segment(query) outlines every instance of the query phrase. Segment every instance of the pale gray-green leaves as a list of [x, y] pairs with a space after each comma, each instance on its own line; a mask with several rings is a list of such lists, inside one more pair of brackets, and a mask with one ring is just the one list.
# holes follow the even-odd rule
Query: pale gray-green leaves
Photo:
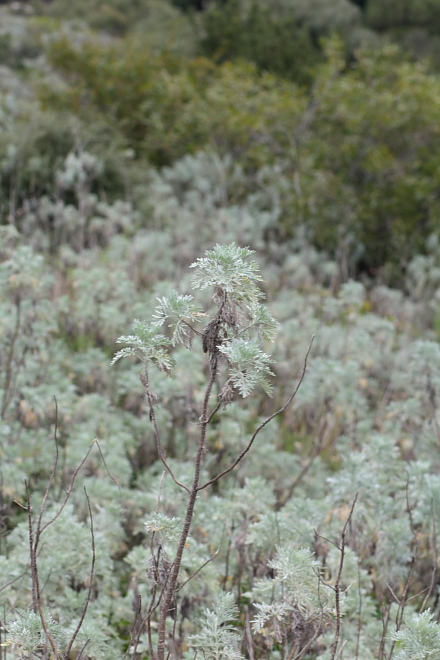
[[182, 522], [180, 518], [172, 517], [172, 518], [160, 513], [153, 513], [145, 523], [146, 531], [150, 533], [156, 533], [163, 542], [177, 542], [181, 536], [182, 530]]
[[[43, 651], [48, 642], [46, 634], [42, 624], [40, 615], [30, 610], [23, 610], [17, 609], [18, 618], [15, 621], [8, 623], [9, 642], [18, 653], [20, 657], [27, 657], [31, 656], [36, 657], [34, 653]], [[68, 640], [68, 631], [55, 620], [47, 610], [45, 613], [45, 619], [53, 639], [57, 644], [65, 646]]]
[[252, 594], [255, 598], [254, 605], [258, 611], [252, 622], [254, 633], [258, 633], [267, 628], [277, 640], [281, 641], [284, 633], [283, 622], [290, 626], [294, 635], [301, 636], [303, 630], [310, 626], [310, 633], [317, 636], [321, 632], [322, 623], [332, 610], [331, 598], [332, 592], [322, 581], [320, 577], [321, 566], [307, 548], [296, 548], [290, 544], [278, 549], [276, 557], [268, 563], [275, 572], [275, 577], [261, 580], [256, 582]]
[[146, 365], [151, 362], [161, 370], [169, 373], [175, 364], [174, 358], [168, 352], [165, 347], [170, 346], [172, 342], [162, 334], [160, 334], [154, 324], [149, 323], [135, 319], [132, 324], [132, 330], [133, 334], [119, 337], [116, 342], [130, 345], [116, 353], [111, 363], [112, 365], [120, 359], [124, 357], [136, 357]]
[[250, 328], [254, 328], [257, 332], [259, 338], [268, 341], [274, 341], [277, 331], [279, 323], [271, 314], [266, 307], [257, 303], [249, 307], [250, 321]]
[[240, 635], [235, 632], [235, 629], [230, 622], [238, 618], [238, 609], [234, 604], [234, 596], [230, 593], [221, 592], [217, 597], [217, 601], [213, 610], [207, 609], [204, 610], [204, 615], [200, 623], [201, 632], [191, 637], [191, 646], [202, 651], [202, 657], [206, 660], [242, 660], [243, 656], [239, 650], [240, 639]]
[[174, 346], [180, 342], [189, 347], [191, 338], [191, 324], [200, 321], [200, 317], [204, 315], [197, 306], [193, 304], [193, 296], [189, 295], [181, 295], [174, 291], [168, 297], [158, 298], [158, 305], [153, 316], [156, 320], [151, 324], [155, 327], [160, 327], [167, 321], [169, 321], [167, 327], [172, 328], [173, 332], [171, 342]]
[[256, 283], [262, 281], [262, 277], [258, 273], [259, 267], [256, 261], [247, 259], [255, 252], [247, 248], [241, 248], [232, 243], [227, 245], [216, 245], [213, 249], [205, 252], [205, 257], [197, 259], [190, 267], [196, 269], [192, 279], [193, 288], [205, 289], [210, 286], [217, 287], [232, 295], [235, 300], [255, 304], [263, 295]]
[[440, 660], [440, 625], [433, 620], [433, 615], [429, 610], [419, 614], [413, 614], [411, 618], [407, 621], [407, 626], [390, 636], [397, 642], [396, 646], [398, 650], [394, 660], [422, 660], [426, 659], [433, 660]]
[[228, 360], [230, 367], [230, 381], [243, 398], [249, 396], [256, 386], [260, 385], [269, 396], [272, 394], [272, 387], [267, 377], [273, 374], [269, 366], [273, 361], [271, 357], [260, 349], [258, 344], [258, 340], [246, 340], [242, 338], [235, 338], [218, 348]]

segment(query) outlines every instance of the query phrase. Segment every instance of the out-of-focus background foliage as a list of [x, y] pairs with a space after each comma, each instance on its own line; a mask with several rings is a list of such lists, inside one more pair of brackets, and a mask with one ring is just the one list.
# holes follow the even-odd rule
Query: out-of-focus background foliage
[[[162, 475], [135, 363], [109, 367], [117, 337], [127, 332], [133, 318], [149, 318], [159, 295], [190, 292], [188, 266], [216, 243], [233, 242], [257, 250], [270, 310], [279, 319], [273, 400], [260, 393], [250, 403], [235, 401], [212, 428], [204, 470], [209, 478], [231, 463], [260, 420], [282, 403], [295, 386], [312, 333], [316, 335], [307, 376], [291, 411], [268, 427], [241, 467], [198, 500], [197, 517], [183, 568], [185, 579], [219, 549], [219, 555], [179, 595], [175, 656], [190, 659], [205, 645], [203, 614], [223, 589], [233, 594], [237, 652], [250, 659], [332, 658], [335, 620], [305, 578], [319, 566], [326, 586], [336, 584], [339, 556], [335, 547], [356, 492], [358, 500], [347, 538], [340, 657], [362, 660], [440, 657], [438, 569], [440, 529], [440, 0], [34, 0], [0, 4], [0, 587], [3, 658], [39, 657], [38, 626], [27, 610], [30, 600], [24, 479], [28, 480], [37, 510], [54, 464], [55, 396], [58, 410], [59, 469], [48, 512], [55, 511], [75, 468], [97, 438], [68, 507], [45, 538], [40, 557], [45, 605], [64, 632], [75, 628], [87, 592], [90, 558], [88, 510], [80, 484], [86, 484], [93, 510], [98, 552], [96, 582], [83, 634], [90, 658], [119, 659], [127, 648], [137, 595], [148, 601], [148, 538], [144, 523], [156, 510], [159, 489], [163, 514], [180, 517], [183, 498]], [[179, 349], [176, 377], [157, 377], [158, 413], [168, 457], [181, 478], [189, 474], [206, 371], [203, 354], [195, 344], [193, 352]], [[305, 577], [284, 589], [278, 577], [286, 565]], [[143, 639], [137, 658], [148, 658]]]

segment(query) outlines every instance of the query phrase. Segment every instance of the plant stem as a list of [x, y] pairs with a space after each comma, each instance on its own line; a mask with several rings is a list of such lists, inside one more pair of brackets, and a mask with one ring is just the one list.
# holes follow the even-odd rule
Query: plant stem
[[166, 627], [166, 622], [170, 609], [171, 602], [175, 591], [181, 564], [183, 553], [193, 518], [195, 504], [198, 492], [203, 454], [205, 450], [205, 445], [207, 428], [209, 421], [208, 408], [213, 386], [217, 375], [218, 361], [218, 356], [215, 352], [211, 359], [211, 368], [210, 379], [206, 389], [203, 405], [201, 420], [201, 429], [195, 462], [194, 476], [193, 483], [191, 488], [182, 532], [170, 575], [164, 590], [163, 599], [160, 611], [158, 634], [157, 660], [165, 660]]

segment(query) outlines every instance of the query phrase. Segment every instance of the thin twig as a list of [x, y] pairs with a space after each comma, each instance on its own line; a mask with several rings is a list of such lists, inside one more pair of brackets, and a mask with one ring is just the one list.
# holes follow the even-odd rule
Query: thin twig
[[324, 540], [330, 543], [336, 548], [340, 551], [341, 551], [341, 548], [337, 543], [330, 539], [320, 534], [314, 528], [314, 531], [315, 535]]
[[121, 493], [121, 489], [120, 485], [111, 473], [108, 467], [104, 456], [97, 438], [96, 437], [94, 441], [97, 446], [102, 460], [107, 473], [109, 477], [117, 487], [119, 491], [120, 495]]
[[55, 455], [54, 464], [53, 462], [52, 472], [46, 487], [41, 506], [38, 520], [36, 530], [36, 539], [37, 545], [39, 541], [39, 537], [41, 533], [42, 520], [46, 507], [47, 501], [52, 484], [55, 479], [57, 469], [58, 465], [59, 455], [59, 450], [57, 433], [58, 427], [58, 406], [56, 397], [54, 395], [55, 407], [55, 420], [54, 433]]
[[188, 578], [177, 588], [175, 590], [175, 594], [179, 591], [194, 578], [210, 563], [218, 556], [220, 549], [220, 548], [215, 551], [215, 553], [206, 561]]
[[22, 573], [16, 577], [12, 579], [11, 580], [0, 587], [0, 593], [9, 586], [17, 581], [23, 577], [24, 577], [31, 567], [31, 566], [30, 562], [28, 565]]
[[[38, 534], [39, 536], [52, 524], [57, 520], [63, 511], [69, 499], [73, 489], [78, 474], [85, 463], [95, 443], [95, 439], [88, 449], [84, 457], [78, 465], [75, 470], [72, 477], [69, 487], [66, 492], [64, 500], [60, 508], [53, 518], [46, 523], [41, 529], [38, 529]], [[41, 514], [40, 517], [39, 524], [41, 520]]]
[[420, 610], [422, 612], [425, 608], [428, 600], [431, 595], [434, 588], [436, 579], [437, 571], [438, 555], [436, 539], [436, 529], [434, 513], [433, 506], [433, 498], [431, 501], [432, 527], [433, 525], [432, 536], [432, 542], [434, 553], [434, 558], [430, 584]]
[[294, 399], [304, 379], [306, 372], [308, 358], [316, 335], [313, 335], [310, 342], [304, 361], [302, 372], [297, 385], [289, 398], [284, 405], [265, 420], [255, 431], [245, 449], [241, 453], [232, 465], [204, 484], [198, 487], [196, 491], [201, 491], [214, 483], [233, 470], [250, 450], [256, 438], [261, 431], [266, 426], [276, 417], [283, 413], [290, 405]]
[[92, 640], [90, 639], [91, 638], [87, 639], [80, 651], [76, 659], [76, 660], [80, 660], [83, 654], [83, 653], [90, 642]]
[[219, 554], [225, 530], [226, 522], [225, 522], [220, 540], [218, 549], [215, 552], [206, 562], [200, 566], [195, 573], [194, 573], [174, 591], [176, 593], [201, 572], [203, 569], [205, 567], [215, 559]]
[[[396, 597], [390, 585], [387, 585], [393, 595], [396, 599], [398, 606], [395, 623], [395, 632], [398, 633], [403, 623], [404, 613], [406, 606], [409, 601], [408, 596], [411, 579], [414, 572], [416, 560], [418, 553], [417, 534], [412, 515], [412, 510], [409, 501], [409, 476], [407, 475], [405, 491], [407, 507], [407, 511], [410, 528], [412, 533], [415, 550], [411, 561], [409, 571], [406, 579], [402, 596], [400, 599]], [[391, 660], [396, 642], [395, 638], [391, 644], [390, 650], [388, 655], [388, 659]]]
[[389, 603], [387, 606], [386, 617], [381, 609], [382, 627], [382, 633], [379, 650], [378, 656], [378, 660], [383, 660], [385, 652], [385, 644], [387, 637], [388, 625], [389, 627], [390, 614], [391, 608]]
[[[192, 330], [191, 331], [195, 333], [196, 335], [200, 336], [204, 335], [202, 334], [204, 333], [197, 330], [186, 321], [182, 319], [182, 323]], [[204, 316], [206, 316], [205, 314]]]
[[250, 609], [246, 608], [245, 630], [246, 636], [246, 642], [249, 658], [249, 660], [254, 660], [254, 645], [250, 623], [249, 610]]
[[165, 456], [162, 443], [161, 434], [158, 425], [154, 405], [155, 403], [149, 382], [148, 371], [146, 367], [140, 378], [145, 390], [148, 402], [150, 419], [153, 424], [157, 449], [159, 457], [175, 483], [189, 493], [192, 491], [184, 484], [177, 480], [172, 469], [166, 459]]
[[27, 501], [28, 523], [28, 527], [30, 551], [31, 580], [32, 582], [32, 608], [34, 613], [37, 613], [38, 609], [37, 600], [36, 579], [38, 579], [37, 574], [36, 558], [34, 554], [34, 539], [33, 524], [31, 500], [29, 487], [27, 479], [25, 481], [25, 485]]
[[347, 528], [351, 520], [358, 496], [358, 493], [356, 493], [348, 516], [345, 522], [341, 535], [340, 558], [337, 576], [334, 588], [335, 596], [336, 622], [335, 638], [332, 651], [331, 660], [335, 660], [340, 637], [341, 621], [340, 589], [341, 580], [345, 554], [345, 539]]
[[[400, 600], [397, 600], [399, 607], [396, 616], [396, 620], [395, 633], [399, 632], [403, 622], [404, 613], [406, 606], [410, 599], [408, 599], [408, 595], [411, 579], [414, 571], [415, 561], [415, 556], [413, 556], [407, 578], [405, 583], [404, 590], [403, 594]], [[392, 658], [396, 641], [397, 640], [393, 639], [388, 656], [388, 660]], [[389, 585], [387, 585], [390, 590], [394, 596], [394, 593]]]
[[391, 586], [387, 581], [385, 584], [393, 597], [396, 603], [400, 604], [400, 599], [395, 593]]
[[69, 660], [70, 656], [70, 652], [77, 636], [79, 633], [83, 624], [90, 601], [94, 583], [94, 575], [96, 558], [95, 539], [92, 510], [91, 508], [90, 501], [86, 488], [84, 487], [85, 496], [86, 496], [90, 519], [91, 540], [92, 548], [92, 559], [89, 580], [89, 586], [85, 603], [77, 626], [71, 638], [65, 654], [65, 660]]
[[320, 635], [322, 632], [321, 626], [323, 618], [323, 614], [321, 611], [321, 620], [314, 633], [310, 640], [308, 641], [296, 655], [293, 655], [296, 651], [295, 647], [291, 653], [286, 660], [300, 660], [304, 655], [313, 643]]
[[361, 577], [361, 569], [359, 557], [357, 562], [358, 584], [358, 597], [359, 601], [358, 616], [358, 622], [356, 640], [356, 651], [355, 660], [358, 660], [359, 654], [360, 639], [362, 626], [362, 608], [363, 602], [362, 598]]
[[208, 425], [209, 424], [216, 413], [217, 413], [223, 402], [221, 400], [213, 410], [210, 415], [207, 421]]

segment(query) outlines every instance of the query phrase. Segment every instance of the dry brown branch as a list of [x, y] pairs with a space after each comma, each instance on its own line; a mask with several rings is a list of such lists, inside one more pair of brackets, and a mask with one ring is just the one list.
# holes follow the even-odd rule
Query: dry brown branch
[[[41, 537], [45, 530], [57, 520], [65, 508], [70, 497], [77, 477], [92, 449], [95, 441], [91, 444], [82, 460], [75, 469], [63, 501], [54, 516], [43, 525], [43, 517], [46, 509], [50, 491], [56, 476], [59, 454], [57, 434], [58, 422], [58, 405], [55, 397], [55, 428], [54, 432], [55, 456], [50, 477], [47, 484], [36, 523], [34, 521], [29, 483], [25, 480], [28, 519], [30, 564], [32, 591], [32, 608], [34, 613], [38, 613], [46, 636], [47, 643], [50, 647], [55, 660], [61, 660], [57, 645], [48, 626], [43, 606], [42, 592], [45, 587], [41, 587], [38, 564]], [[92, 560], [89, 587], [85, 605], [78, 624], [69, 643], [68, 649], [64, 655], [65, 660], [69, 659], [72, 646], [83, 624], [92, 593], [96, 555], [92, 513], [89, 498], [85, 488], [90, 517], [92, 540]]]
[[68, 645], [65, 655], [65, 660], [69, 660], [70, 656], [70, 652], [77, 636], [79, 633], [83, 624], [90, 601], [94, 584], [94, 575], [96, 558], [95, 539], [93, 520], [93, 517], [89, 497], [86, 488], [84, 487], [85, 496], [86, 496], [90, 519], [91, 540], [92, 552], [92, 559], [89, 580], [89, 586], [84, 606], [79, 621]]
[[31, 567], [30, 562], [23, 572], [0, 587], [0, 593], [9, 586], [24, 577]]
[[359, 654], [360, 643], [360, 639], [362, 624], [362, 609], [363, 601], [362, 597], [360, 564], [359, 557], [357, 562], [358, 584], [358, 597], [359, 601], [358, 616], [358, 620], [356, 640], [356, 651], [355, 660], [358, 660]]
[[206, 436], [209, 418], [208, 411], [212, 390], [217, 376], [218, 366], [218, 354], [217, 349], [212, 356], [210, 362], [210, 378], [206, 388], [202, 409], [201, 422], [201, 430], [194, 465], [194, 474], [193, 483], [189, 495], [189, 499], [182, 532], [173, 565], [168, 577], [166, 586], [163, 591], [163, 597], [160, 609], [158, 633], [157, 660], [164, 660], [165, 656], [166, 628], [166, 621], [169, 614], [171, 602], [174, 596], [184, 549], [186, 543], [194, 513], [194, 509], [197, 496], [202, 464], [202, 459], [205, 448]]
[[341, 540], [339, 548], [340, 552], [340, 557], [337, 576], [334, 588], [335, 596], [336, 621], [335, 638], [332, 651], [331, 660], [335, 660], [340, 638], [341, 622], [342, 615], [341, 614], [341, 605], [340, 601], [341, 591], [340, 587], [345, 554], [346, 541], [345, 540], [347, 528], [352, 518], [354, 509], [358, 498], [358, 493], [356, 493], [348, 516], [345, 522], [341, 535]]
[[[408, 594], [410, 586], [411, 579], [414, 571], [415, 557], [413, 557], [410, 565], [410, 569], [404, 586], [404, 590], [401, 599], [397, 598], [391, 588], [387, 585], [390, 590], [395, 598], [398, 604], [398, 608], [396, 616], [395, 624], [395, 632], [398, 632], [402, 626], [405, 608], [410, 599], [408, 599]], [[388, 656], [388, 660], [392, 658], [396, 641], [397, 640], [393, 640], [391, 644], [390, 650]]]
[[254, 642], [252, 637], [252, 633], [250, 624], [250, 620], [249, 611], [247, 607], [246, 609], [245, 629], [246, 639], [246, 644], [249, 656], [249, 660], [254, 660]]
[[91, 640], [89, 639], [91, 638], [87, 639], [80, 651], [76, 659], [77, 660], [81, 660], [81, 659], [86, 648], [90, 642]]
[[96, 441], [93, 441], [86, 453], [84, 457], [81, 461], [76, 468], [74, 472], [69, 486], [65, 494], [64, 500], [61, 506], [55, 516], [44, 525], [41, 527], [42, 516], [42, 512], [40, 512], [37, 531], [38, 540], [39, 542], [39, 538], [44, 531], [57, 520], [63, 511], [71, 495], [78, 474], [85, 463]]
[[59, 457], [59, 452], [57, 432], [58, 428], [58, 406], [56, 397], [54, 397], [55, 405], [55, 418], [54, 435], [55, 453], [55, 457], [54, 462], [52, 468], [52, 472], [46, 487], [41, 506], [37, 526], [37, 537], [39, 536], [41, 528], [42, 522], [42, 518], [44, 514], [48, 497], [53, 481], [55, 480]]
[[121, 489], [120, 485], [111, 473], [108, 467], [104, 456], [100, 446], [99, 442], [96, 437], [94, 441], [97, 447], [102, 460], [106, 471], [109, 477], [117, 487], [119, 491], [120, 495], [121, 493]]
[[432, 499], [431, 501], [432, 528], [432, 543], [434, 554], [433, 569], [432, 569], [430, 585], [426, 594], [424, 600], [420, 609], [421, 612], [425, 609], [427, 602], [433, 591], [435, 585], [438, 567], [438, 554], [436, 538], [436, 526], [435, 521], [434, 510], [433, 506], [434, 504]]
[[140, 378], [145, 390], [148, 402], [150, 419], [153, 424], [157, 449], [159, 457], [163, 464], [175, 483], [180, 487], [190, 493], [190, 489], [184, 484], [177, 480], [172, 469], [166, 459], [162, 443], [161, 434], [159, 429], [155, 412], [155, 405], [156, 401], [150, 386], [148, 372], [147, 368], [142, 372]]
[[37, 559], [38, 536], [34, 539], [32, 512], [31, 500], [29, 486], [26, 479], [25, 484], [27, 497], [30, 552], [31, 573], [32, 585], [32, 605], [34, 613], [38, 613], [48, 641], [53, 652], [55, 659], [59, 660], [58, 648], [47, 624], [43, 608], [40, 586]]
[[194, 578], [210, 563], [218, 556], [220, 549], [220, 548], [215, 551], [215, 553], [206, 561], [186, 580], [175, 590], [175, 594], [179, 591]]
[[380, 642], [379, 650], [378, 655], [378, 660], [383, 660], [385, 653], [385, 645], [388, 635], [388, 629], [390, 618], [390, 609], [391, 609], [389, 604], [387, 604], [386, 614], [384, 614], [383, 610], [381, 611], [382, 625], [382, 634]]
[[282, 407], [270, 416], [261, 424], [256, 429], [246, 447], [230, 467], [224, 470], [216, 476], [201, 486], [196, 489], [200, 491], [206, 488], [214, 483], [233, 470], [241, 461], [251, 448], [256, 438], [263, 428], [264, 428], [276, 417], [283, 413], [291, 405], [304, 379], [306, 373], [308, 358], [316, 335], [313, 335], [306, 353], [302, 371], [298, 383], [290, 397]]
[[213, 410], [210, 415], [207, 422], [209, 424], [214, 416], [218, 411], [222, 405], [223, 403], [221, 400]]

